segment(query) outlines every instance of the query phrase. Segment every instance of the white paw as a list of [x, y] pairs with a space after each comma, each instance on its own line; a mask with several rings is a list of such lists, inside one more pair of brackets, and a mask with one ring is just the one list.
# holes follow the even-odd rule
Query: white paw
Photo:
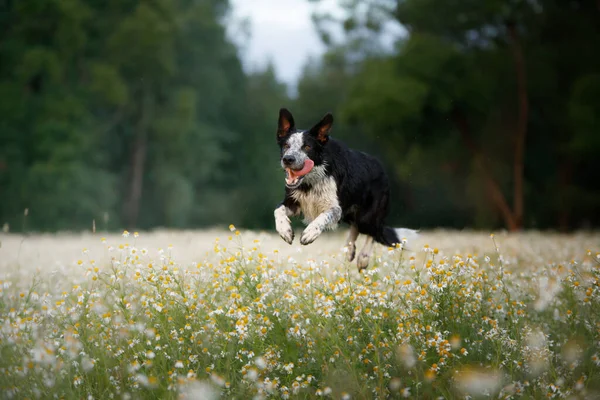
[[311, 243], [322, 233], [322, 228], [315, 224], [310, 223], [307, 227], [303, 232], [302, 237], [301, 235], [300, 243], [303, 245], [307, 245]]
[[292, 244], [294, 237], [294, 233], [292, 228], [290, 219], [284, 214], [280, 214], [276, 213], [275, 218], [276, 225], [276, 229], [281, 238], [289, 244]]

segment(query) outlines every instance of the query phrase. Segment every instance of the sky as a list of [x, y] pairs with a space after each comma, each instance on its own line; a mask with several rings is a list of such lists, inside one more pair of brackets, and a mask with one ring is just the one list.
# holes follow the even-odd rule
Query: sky
[[[274, 64], [277, 76], [282, 81], [291, 86], [295, 85], [309, 56], [319, 56], [325, 51], [325, 47], [320, 40], [311, 20], [311, 16], [314, 11], [324, 11], [339, 13], [336, 0], [322, 0], [317, 4], [304, 0], [231, 0], [232, 10], [232, 16], [229, 29], [231, 35], [240, 47], [245, 69], [251, 71], [265, 66], [269, 60]], [[243, 31], [238, 24], [244, 19], [249, 19], [249, 38], [244, 39]]]

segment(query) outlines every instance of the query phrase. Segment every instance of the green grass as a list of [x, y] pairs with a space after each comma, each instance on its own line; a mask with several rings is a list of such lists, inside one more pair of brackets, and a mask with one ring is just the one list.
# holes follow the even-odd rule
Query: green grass
[[179, 397], [272, 398], [448, 398], [490, 396], [502, 398], [586, 398], [600, 394], [600, 256], [581, 247], [578, 258], [553, 260], [528, 248], [526, 259], [517, 250], [505, 256], [490, 237], [486, 251], [472, 255], [434, 249], [380, 249], [365, 274], [358, 274], [354, 265], [332, 256], [297, 262], [236, 233], [224, 241], [215, 241], [213, 254], [198, 262], [180, 264], [170, 249], [157, 253], [136, 247], [143, 237], [110, 242], [100, 262], [86, 251], [77, 263], [71, 283], [63, 281], [59, 291], [48, 273], [40, 273], [25, 280], [7, 276], [0, 284], [0, 393], [7, 398], [174, 398]]

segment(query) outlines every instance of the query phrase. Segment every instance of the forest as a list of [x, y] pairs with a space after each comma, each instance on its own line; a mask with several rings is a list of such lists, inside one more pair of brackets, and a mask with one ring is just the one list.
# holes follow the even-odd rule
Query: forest
[[[314, 25], [328, 49], [324, 56], [307, 62], [294, 94], [278, 79], [271, 65], [260, 71], [244, 72], [239, 50], [226, 32], [231, 5], [225, 0], [0, 0], [0, 225], [11, 232], [34, 231], [103, 230], [170, 228], [185, 229], [234, 225], [251, 229], [273, 229], [273, 210], [284, 194], [284, 179], [275, 137], [279, 107], [289, 107], [301, 128], [307, 128], [330, 110], [335, 118], [332, 136], [382, 159], [392, 182], [391, 223], [416, 228], [581, 230], [600, 226], [600, 2], [591, 0], [464, 0], [459, 2], [424, 0], [340, 0], [345, 16], [314, 15]], [[389, 23], [399, 24], [405, 31], [389, 49], [381, 45], [381, 37]]]

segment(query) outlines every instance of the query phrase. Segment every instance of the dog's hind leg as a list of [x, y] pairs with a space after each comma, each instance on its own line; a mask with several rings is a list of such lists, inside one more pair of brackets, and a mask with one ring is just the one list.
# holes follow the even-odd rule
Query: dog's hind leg
[[348, 262], [352, 262], [354, 260], [356, 251], [356, 245], [355, 243], [359, 235], [358, 227], [356, 225], [352, 224], [351, 223], [349, 234], [346, 241], [346, 245], [348, 246], [348, 250], [347, 257]]
[[368, 267], [369, 262], [373, 248], [374, 242], [374, 238], [371, 236], [367, 236], [364, 247], [357, 257], [357, 261], [358, 271], [360, 272]]

